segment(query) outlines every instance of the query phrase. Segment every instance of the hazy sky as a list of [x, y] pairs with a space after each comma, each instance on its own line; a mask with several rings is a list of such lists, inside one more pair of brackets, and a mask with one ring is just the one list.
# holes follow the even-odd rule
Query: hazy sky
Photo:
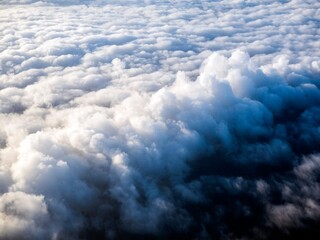
[[0, 8], [0, 239], [34, 240], [97, 239], [318, 239], [320, 235], [320, 10], [320, 3], [316, 0], [261, 1], [257, 0], [148, 1], [58, 0], [1, 0]]

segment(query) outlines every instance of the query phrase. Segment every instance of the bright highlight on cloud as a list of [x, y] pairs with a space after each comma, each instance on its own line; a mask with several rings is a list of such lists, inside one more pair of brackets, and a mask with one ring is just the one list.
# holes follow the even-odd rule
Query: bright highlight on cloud
[[320, 88], [319, 2], [315, 1], [204, 1], [65, 1], [5, 0], [0, 7], [0, 153], [0, 239], [311, 239], [320, 234]]

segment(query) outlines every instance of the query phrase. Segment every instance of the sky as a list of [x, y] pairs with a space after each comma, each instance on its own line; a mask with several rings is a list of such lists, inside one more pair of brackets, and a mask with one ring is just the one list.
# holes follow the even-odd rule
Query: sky
[[1, 0], [0, 8], [0, 239], [10, 240], [119, 239], [242, 239], [319, 239], [320, 233], [320, 2], [316, 0], [228, 0], [203, 0], [193, 1], [171, 0], [120, 1], [110, 0]]

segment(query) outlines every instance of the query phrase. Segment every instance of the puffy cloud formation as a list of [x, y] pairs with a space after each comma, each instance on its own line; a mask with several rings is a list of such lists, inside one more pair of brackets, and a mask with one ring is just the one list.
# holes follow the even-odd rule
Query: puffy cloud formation
[[271, 1], [243, 0], [223, 1], [114, 1], [4, 0], [0, 7], [0, 150], [0, 239], [259, 239], [310, 239], [320, 235], [320, 89], [319, 1]]

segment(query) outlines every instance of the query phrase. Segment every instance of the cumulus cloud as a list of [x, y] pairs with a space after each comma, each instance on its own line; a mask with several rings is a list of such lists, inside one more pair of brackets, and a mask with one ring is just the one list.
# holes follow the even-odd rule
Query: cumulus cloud
[[5, 0], [0, 7], [0, 162], [0, 239], [255, 239], [310, 239], [319, 234], [320, 211], [319, 184], [320, 146], [319, 31], [317, 16], [320, 5], [317, 1], [195, 1], [111, 1]]

